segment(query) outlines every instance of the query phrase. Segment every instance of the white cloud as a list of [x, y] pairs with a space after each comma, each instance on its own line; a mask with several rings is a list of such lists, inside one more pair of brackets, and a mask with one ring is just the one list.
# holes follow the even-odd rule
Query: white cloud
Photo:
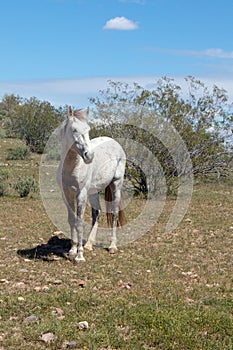
[[210, 48], [203, 50], [192, 50], [180, 49], [182, 50], [176, 49], [159, 48], [155, 47], [156, 48], [151, 47], [153, 48], [149, 48], [149, 50], [160, 52], [164, 52], [164, 53], [176, 55], [191, 56], [207, 57], [218, 58], [229, 59], [233, 59], [233, 51], [226, 51], [222, 49], [218, 48]]
[[207, 49], [203, 51], [203, 55], [219, 58], [222, 58], [233, 59], [233, 51], [225, 51], [221, 49], [217, 49], [219, 48], [215, 49]]
[[[95, 77], [75, 79], [60, 79], [35, 81], [7, 82], [0, 82], [0, 100], [4, 94], [14, 94], [26, 98], [34, 96], [41, 100], [50, 101], [54, 106], [65, 105], [72, 105], [78, 108], [84, 108], [90, 105], [89, 98], [98, 95], [99, 91], [107, 88], [107, 82], [108, 80], [125, 82], [129, 84], [137, 83], [145, 88], [149, 89], [153, 88], [154, 84], [161, 77], [157, 76], [142, 76], [119, 76], [99, 77]], [[232, 74], [227, 77], [217, 78], [205, 77], [201, 76], [197, 78], [204, 82], [207, 86], [212, 87], [215, 83], [219, 88], [223, 88], [228, 91], [229, 100], [233, 102], [233, 93]], [[185, 90], [187, 86], [182, 76], [173, 77], [178, 84]]]
[[125, 17], [116, 17], [107, 21], [103, 28], [103, 29], [108, 30], [133, 30], [138, 29], [138, 25], [137, 23], [130, 20]]

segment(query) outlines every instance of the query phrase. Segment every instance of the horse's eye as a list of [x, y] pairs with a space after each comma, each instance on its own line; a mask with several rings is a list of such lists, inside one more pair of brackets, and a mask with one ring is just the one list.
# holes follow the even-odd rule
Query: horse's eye
[[73, 130], [73, 133], [77, 133], [78, 131], [75, 127]]

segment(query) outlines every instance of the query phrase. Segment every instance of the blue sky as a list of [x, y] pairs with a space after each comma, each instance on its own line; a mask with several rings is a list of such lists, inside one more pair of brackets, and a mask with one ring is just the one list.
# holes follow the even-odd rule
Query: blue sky
[[65, 0], [0, 0], [0, 49], [0, 98], [6, 93], [14, 93], [24, 97], [35, 96], [55, 104], [70, 104], [84, 108], [88, 103], [88, 97], [94, 96], [99, 90], [105, 88], [108, 79], [130, 82], [137, 82], [146, 87], [151, 85], [158, 78], [162, 76], [174, 77], [181, 84], [185, 76], [194, 75], [210, 85], [215, 84], [226, 89], [233, 101], [233, 23], [232, 19], [233, 9], [233, 0], [194, 0]]

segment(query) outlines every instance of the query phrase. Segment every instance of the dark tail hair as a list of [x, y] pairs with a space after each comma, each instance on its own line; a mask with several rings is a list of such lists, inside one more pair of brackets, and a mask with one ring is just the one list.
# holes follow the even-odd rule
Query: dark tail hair
[[[112, 191], [110, 187], [111, 186], [107, 186], [105, 190], [106, 211], [107, 221], [108, 226], [111, 227], [112, 227], [113, 223], [112, 204], [113, 197], [112, 195]], [[120, 225], [121, 227], [127, 223], [123, 208], [124, 208], [124, 199], [123, 192], [121, 189], [121, 195], [119, 207], [119, 211], [117, 224], [118, 228]]]

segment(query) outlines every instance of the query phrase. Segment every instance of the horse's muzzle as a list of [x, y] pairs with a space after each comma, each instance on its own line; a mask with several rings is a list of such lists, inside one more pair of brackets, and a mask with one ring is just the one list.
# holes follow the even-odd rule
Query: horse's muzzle
[[83, 153], [83, 157], [82, 157], [84, 161], [86, 164], [90, 164], [93, 160], [94, 156], [94, 152], [87, 152], [87, 151]]

